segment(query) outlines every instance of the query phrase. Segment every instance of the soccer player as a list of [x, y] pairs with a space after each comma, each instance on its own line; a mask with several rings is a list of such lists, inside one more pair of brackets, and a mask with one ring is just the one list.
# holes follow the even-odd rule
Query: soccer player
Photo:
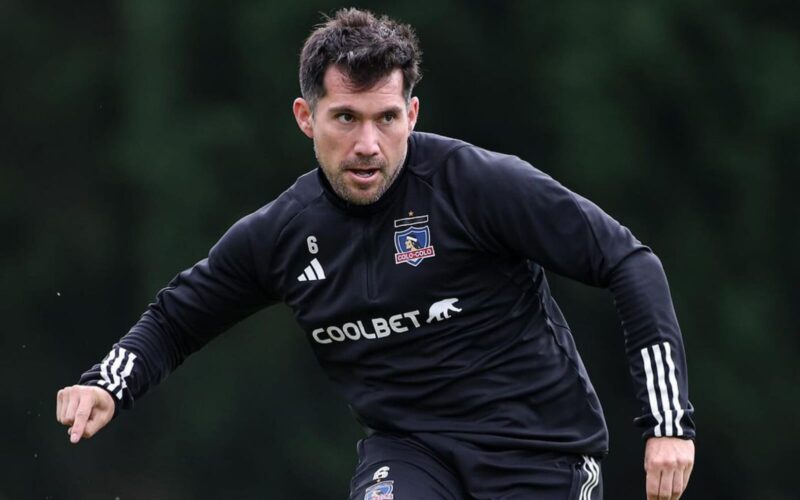
[[695, 435], [682, 339], [661, 262], [625, 228], [594, 205], [519, 158], [489, 151], [455, 139], [413, 131], [421, 105], [411, 92], [420, 79], [418, 43], [411, 27], [355, 9], [344, 9], [313, 30], [302, 50], [300, 64], [301, 97], [292, 104], [297, 125], [313, 142], [319, 168], [304, 175], [275, 200], [234, 224], [203, 260], [178, 275], [103, 360], [57, 394], [57, 420], [68, 426], [72, 443], [92, 436], [207, 342], [244, 317], [279, 301], [291, 307], [322, 367], [353, 408], [368, 435], [358, 445], [359, 460], [350, 492], [350, 500], [481, 499], [595, 500], [602, 497], [600, 462], [607, 452], [607, 431], [600, 405], [565, 320], [550, 293], [544, 269], [612, 291], [624, 331], [630, 372], [643, 413], [636, 420], [644, 435], [647, 498], [676, 500], [684, 491], [693, 466]]

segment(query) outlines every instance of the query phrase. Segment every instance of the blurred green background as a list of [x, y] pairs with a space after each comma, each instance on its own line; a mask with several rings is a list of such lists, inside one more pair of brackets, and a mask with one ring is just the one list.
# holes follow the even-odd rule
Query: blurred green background
[[[315, 163], [309, 140], [298, 131], [290, 111], [298, 92], [297, 55], [312, 25], [341, 5], [333, 1], [163, 0], [73, 2], [1, 0], [0, 9], [0, 195], [2, 336], [0, 340], [0, 499], [65, 499], [346, 498], [360, 430], [321, 372], [286, 307], [275, 307], [248, 320], [213, 342], [94, 439], [73, 447], [55, 417], [55, 392], [103, 357], [173, 275], [201, 258], [232, 222], [274, 198]], [[481, 146], [521, 156], [600, 205], [656, 250], [667, 270], [688, 353], [691, 394], [699, 430], [696, 470], [686, 499], [788, 500], [797, 498], [794, 458], [800, 438], [799, 335], [800, 211], [796, 196], [800, 153], [800, 23], [787, 2], [744, 0], [723, 3], [700, 0], [593, 2], [406, 0], [356, 3], [415, 25], [425, 53], [419, 129], [458, 137]], [[641, 441], [631, 421], [638, 413], [623, 354], [623, 339], [610, 294], [553, 278], [554, 292], [566, 314], [607, 413], [612, 451], [604, 466], [606, 499], [644, 499]]]

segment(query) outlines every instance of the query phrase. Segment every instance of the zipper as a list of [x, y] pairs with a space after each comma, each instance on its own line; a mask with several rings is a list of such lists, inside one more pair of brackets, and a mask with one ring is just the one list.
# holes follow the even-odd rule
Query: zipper
[[362, 229], [362, 241], [365, 253], [365, 281], [367, 298], [372, 301], [375, 297], [373, 269], [373, 256], [372, 241], [369, 232], [371, 217], [365, 219]]

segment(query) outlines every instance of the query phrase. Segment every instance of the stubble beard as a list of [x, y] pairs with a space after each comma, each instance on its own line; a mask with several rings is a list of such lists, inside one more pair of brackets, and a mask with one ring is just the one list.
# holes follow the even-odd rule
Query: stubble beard
[[[351, 204], [365, 206], [376, 202], [382, 197], [397, 178], [405, 161], [405, 153], [400, 159], [391, 176], [387, 176], [388, 166], [387, 161], [374, 158], [364, 158], [342, 162], [334, 168], [324, 164], [321, 160], [315, 144], [314, 149], [315, 155], [320, 166], [336, 195]], [[378, 169], [379, 184], [375, 192], [366, 196], [364, 192], [350, 186], [347, 182], [348, 169], [356, 167]]]

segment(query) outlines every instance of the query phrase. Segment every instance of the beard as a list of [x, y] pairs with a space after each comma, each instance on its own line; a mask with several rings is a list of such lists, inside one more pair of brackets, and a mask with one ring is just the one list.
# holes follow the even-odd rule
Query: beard
[[[318, 162], [333, 190], [341, 198], [352, 205], [369, 205], [376, 202], [382, 197], [397, 178], [405, 161], [405, 154], [391, 170], [386, 160], [373, 157], [362, 157], [351, 160], [345, 160], [335, 167], [327, 165], [322, 161], [315, 145], [314, 150]], [[369, 169], [376, 169], [376, 184], [375, 188], [367, 190], [360, 189], [347, 182], [348, 172], [352, 168]]]

